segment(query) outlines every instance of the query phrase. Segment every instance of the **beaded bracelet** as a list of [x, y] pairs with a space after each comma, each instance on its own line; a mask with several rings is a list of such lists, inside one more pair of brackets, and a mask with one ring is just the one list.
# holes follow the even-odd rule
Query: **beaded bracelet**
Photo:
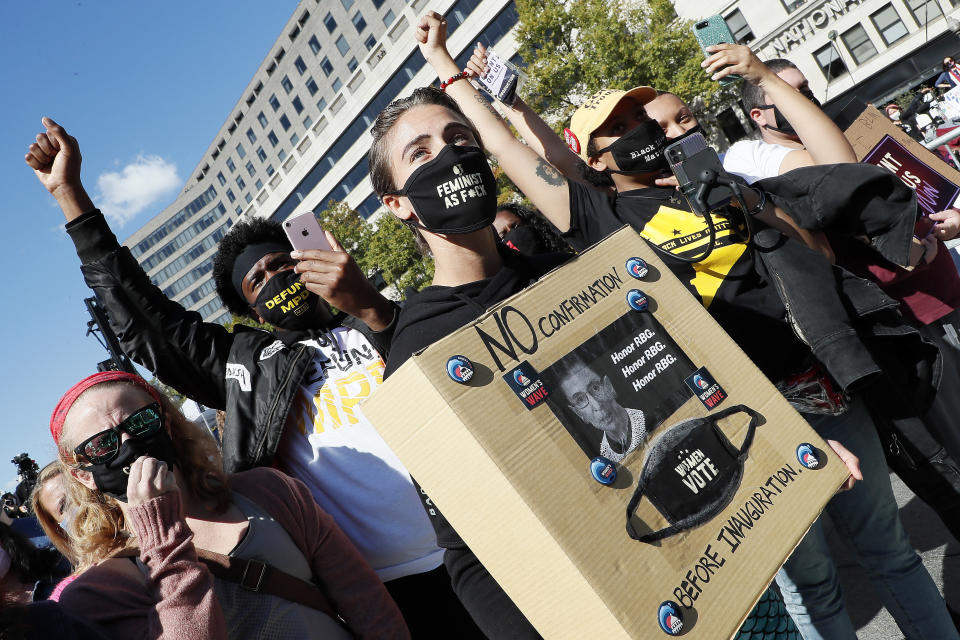
[[440, 84], [441, 91], [445, 92], [447, 87], [455, 81], [468, 78], [468, 75], [466, 71], [461, 71], [456, 74], [445, 81], [442, 81]]

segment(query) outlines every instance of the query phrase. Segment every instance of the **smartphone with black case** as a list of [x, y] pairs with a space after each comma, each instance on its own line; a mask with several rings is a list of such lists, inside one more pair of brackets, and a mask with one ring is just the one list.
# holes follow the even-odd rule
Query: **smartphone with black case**
[[666, 157], [683, 193], [694, 212], [701, 215], [730, 204], [733, 194], [728, 186], [709, 183], [708, 178], [725, 175], [721, 161], [715, 150], [709, 146], [701, 133], [694, 133], [666, 147], [665, 152]]
[[[705, 50], [709, 46], [723, 43], [738, 44], [723, 16], [714, 15], [705, 19], [695, 22], [692, 28], [693, 34], [700, 46], [705, 58], [713, 54]], [[718, 80], [721, 85], [727, 85], [743, 79], [735, 73]]]

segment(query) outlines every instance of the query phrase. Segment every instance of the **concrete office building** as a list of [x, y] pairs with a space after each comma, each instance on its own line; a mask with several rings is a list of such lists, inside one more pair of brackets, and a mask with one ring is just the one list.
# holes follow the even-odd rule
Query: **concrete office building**
[[[763, 59], [788, 58], [803, 72], [816, 96], [823, 102], [828, 113], [835, 115], [853, 98], [881, 105], [922, 81], [940, 73], [943, 56], [960, 54], [960, 20], [960, 0], [673, 0], [674, 7], [681, 18], [694, 20], [716, 14], [722, 15], [739, 41], [750, 46]], [[720, 115], [720, 124], [730, 141], [741, 135], [736, 121], [746, 119], [729, 111]]]
[[302, 0], [245, 89], [175, 201], [125, 241], [153, 281], [167, 296], [210, 321], [225, 322], [229, 317], [215, 293], [211, 272], [216, 245], [234, 222], [257, 215], [282, 220], [294, 212], [323, 208], [330, 199], [342, 200], [369, 218], [381, 207], [369, 184], [366, 157], [370, 139], [368, 130], [379, 111], [393, 100], [437, 80], [416, 47], [413, 31], [419, 15], [430, 8], [447, 16], [448, 46], [463, 67], [476, 40], [495, 47], [505, 58], [515, 55], [516, 46], [510, 33], [518, 18], [511, 0]]

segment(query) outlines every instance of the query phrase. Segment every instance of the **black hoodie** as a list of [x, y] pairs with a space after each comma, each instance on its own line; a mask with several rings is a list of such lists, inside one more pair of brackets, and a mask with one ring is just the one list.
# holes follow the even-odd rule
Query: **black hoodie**
[[503, 261], [503, 267], [492, 277], [456, 286], [429, 286], [409, 297], [401, 311], [390, 349], [385, 371], [385, 378], [389, 376], [412, 355], [479, 317], [490, 307], [522, 290], [553, 269], [572, 257], [568, 254], [541, 254], [534, 256], [526, 256], [515, 250], [500, 246], [499, 251]]

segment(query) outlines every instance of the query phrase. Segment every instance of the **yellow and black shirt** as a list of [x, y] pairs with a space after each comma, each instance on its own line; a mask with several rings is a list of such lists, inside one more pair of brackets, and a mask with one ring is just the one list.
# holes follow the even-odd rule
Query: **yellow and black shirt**
[[705, 219], [691, 212], [685, 199], [675, 189], [655, 187], [629, 191], [610, 196], [571, 181], [569, 185], [571, 218], [570, 229], [563, 237], [575, 248], [581, 251], [628, 223], [651, 245], [656, 248], [661, 259], [771, 380], [775, 381], [801, 369], [810, 350], [797, 339], [786, 320], [785, 308], [773, 284], [765, 279], [755, 263], [759, 260], [749, 242], [739, 209], [731, 209], [731, 217], [714, 214], [715, 235], [714, 249], [705, 260], [692, 264], [671, 256], [693, 257], [702, 254], [710, 238]]

